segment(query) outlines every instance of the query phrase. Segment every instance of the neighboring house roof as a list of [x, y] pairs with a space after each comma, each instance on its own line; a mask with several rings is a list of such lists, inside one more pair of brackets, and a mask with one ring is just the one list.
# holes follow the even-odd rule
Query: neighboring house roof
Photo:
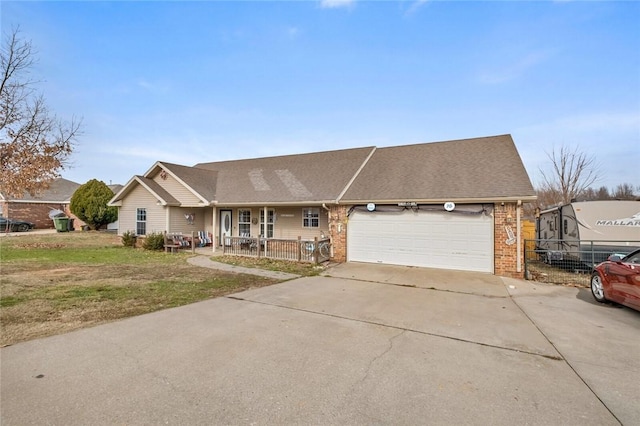
[[108, 186], [114, 194], [118, 193], [123, 187], [123, 185], [119, 184], [110, 184]]
[[27, 193], [25, 193], [21, 198], [10, 198], [6, 201], [15, 202], [38, 203], [69, 203], [75, 191], [81, 184], [62, 178], [56, 178], [49, 184], [49, 188], [42, 192], [33, 196]]
[[343, 203], [414, 201], [433, 202], [464, 200], [478, 201], [515, 198], [535, 200], [535, 192], [512, 139], [510, 135], [497, 136], [384, 148], [378, 148], [341, 199]]
[[367, 147], [294, 155], [204, 163], [189, 167], [170, 163], [158, 162], [143, 176], [133, 177], [111, 201], [110, 205], [118, 205], [136, 185], [143, 185], [164, 204], [181, 205], [178, 196], [171, 196], [154, 178], [160, 173], [167, 173], [202, 201], [201, 205], [271, 205], [336, 203], [351, 204], [367, 202], [439, 202], [443, 201], [468, 202], [520, 200], [527, 201], [535, 200], [535, 192], [510, 134], [490, 137], [382, 148]]

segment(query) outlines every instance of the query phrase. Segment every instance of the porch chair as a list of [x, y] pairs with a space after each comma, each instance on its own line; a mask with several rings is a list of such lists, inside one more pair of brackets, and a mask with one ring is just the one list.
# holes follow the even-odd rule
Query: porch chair
[[241, 233], [240, 236], [242, 239], [239, 241], [241, 250], [242, 249], [251, 249], [252, 243], [250, 233]]
[[212, 244], [212, 239], [206, 231], [198, 231], [197, 235], [198, 237], [199, 242], [198, 247], [203, 247]]

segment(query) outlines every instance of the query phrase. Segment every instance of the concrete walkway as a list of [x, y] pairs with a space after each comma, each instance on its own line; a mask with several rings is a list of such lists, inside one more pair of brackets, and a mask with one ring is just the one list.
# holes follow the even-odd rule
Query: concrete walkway
[[298, 278], [301, 276], [300, 275], [277, 271], [272, 271], [254, 268], [243, 267], [214, 261], [207, 255], [196, 255], [198, 256], [188, 258], [187, 262], [192, 265], [202, 267], [236, 273], [240, 273], [276, 279], [283, 280], [283, 281]]

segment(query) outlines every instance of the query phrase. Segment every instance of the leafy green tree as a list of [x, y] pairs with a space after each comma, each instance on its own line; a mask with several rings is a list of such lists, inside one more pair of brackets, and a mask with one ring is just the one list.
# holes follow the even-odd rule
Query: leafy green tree
[[70, 206], [70, 211], [91, 228], [96, 230], [103, 226], [115, 221], [118, 217], [117, 208], [107, 206], [107, 204], [113, 196], [113, 192], [104, 182], [93, 179], [76, 189], [71, 199]]

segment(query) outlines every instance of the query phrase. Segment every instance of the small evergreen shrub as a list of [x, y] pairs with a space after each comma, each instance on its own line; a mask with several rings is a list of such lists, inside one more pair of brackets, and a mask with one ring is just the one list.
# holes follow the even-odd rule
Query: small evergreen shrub
[[143, 242], [142, 247], [147, 250], [154, 250], [158, 251], [164, 249], [164, 234], [159, 232], [153, 232], [155, 233], [148, 234]]
[[137, 238], [135, 233], [132, 231], [126, 231], [122, 236], [122, 242], [125, 247], [135, 247], [136, 241]]

